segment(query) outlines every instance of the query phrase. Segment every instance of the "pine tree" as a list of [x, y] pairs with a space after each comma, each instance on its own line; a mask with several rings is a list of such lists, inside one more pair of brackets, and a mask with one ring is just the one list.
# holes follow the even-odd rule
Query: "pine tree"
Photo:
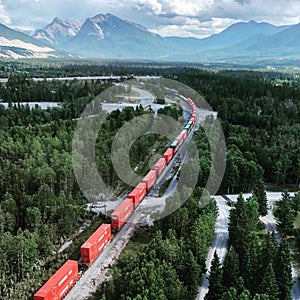
[[251, 295], [249, 291], [247, 290], [246, 290], [242, 292], [237, 299], [238, 300], [249, 300], [251, 299]]
[[235, 288], [231, 287], [222, 297], [222, 300], [233, 300], [237, 299], [237, 290]]
[[238, 255], [233, 247], [230, 247], [230, 248], [226, 255], [223, 266], [223, 275], [222, 282], [223, 286], [229, 289], [231, 287], [236, 287], [239, 281], [240, 276], [239, 265]]
[[295, 219], [291, 200], [290, 196], [287, 191], [286, 191], [282, 193], [282, 198], [278, 201], [276, 202], [277, 206], [277, 208], [274, 213], [278, 221], [278, 226], [281, 231], [284, 235], [289, 235], [293, 233], [294, 223], [294, 219]]
[[293, 285], [292, 275], [291, 268], [291, 256], [289, 247], [286, 241], [284, 240], [283, 240], [278, 249], [278, 250], [275, 261], [275, 266], [276, 278], [279, 289], [279, 299], [282, 300], [286, 300], [291, 299], [290, 293]]
[[259, 280], [260, 280], [269, 264], [271, 263], [273, 267], [274, 270], [275, 266], [275, 262], [274, 264], [276, 254], [277, 252], [277, 243], [273, 234], [268, 233], [264, 238], [259, 255], [258, 262], [258, 274]]
[[262, 180], [260, 180], [254, 189], [254, 196], [256, 196], [259, 206], [259, 213], [262, 217], [263, 216], [267, 215], [268, 211], [268, 205], [266, 193], [264, 189], [264, 184]]
[[211, 300], [220, 299], [222, 298], [223, 290], [224, 289], [222, 283], [222, 267], [218, 256], [216, 251], [215, 251], [211, 266], [209, 278], [209, 290], [205, 297], [206, 300]]
[[278, 298], [279, 291], [275, 276], [275, 275], [272, 264], [270, 263], [266, 269], [263, 277], [258, 289], [260, 293], [264, 293], [268, 295], [270, 300], [277, 300]]

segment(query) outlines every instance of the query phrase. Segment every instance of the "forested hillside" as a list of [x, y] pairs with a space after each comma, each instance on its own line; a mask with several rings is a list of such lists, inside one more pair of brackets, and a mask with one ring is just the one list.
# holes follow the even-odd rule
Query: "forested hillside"
[[[300, 81], [296, 76], [270, 72], [203, 70], [195, 68], [150, 66], [128, 65], [100, 66], [73, 65], [33, 67], [19, 62], [15, 68], [26, 70], [25, 75], [14, 74], [14, 67], [6, 66], [1, 70], [6, 74], [11, 74], [9, 82], [0, 86], [0, 98], [10, 103], [8, 109], [0, 106], [0, 294], [12, 299], [28, 298], [68, 256], [78, 257], [79, 244], [76, 251], [68, 251], [58, 254], [58, 250], [67, 238], [77, 235], [79, 228], [104, 221], [86, 210], [86, 201], [80, 191], [73, 173], [71, 146], [77, 118], [90, 100], [111, 84], [101, 81], [35, 82], [29, 78], [29, 74], [86, 75], [120, 74], [124, 75], [139, 74], [160, 75], [180, 81], [197, 90], [219, 113], [227, 145], [227, 167], [219, 193], [252, 192], [260, 181], [279, 187], [286, 186], [295, 190], [299, 187], [300, 167], [300, 121]], [[133, 271], [143, 283], [145, 274], [151, 274], [146, 283], [151, 293], [160, 293], [162, 299], [167, 299], [178, 292], [185, 299], [194, 298], [213, 229], [216, 211], [213, 205], [201, 210], [197, 205], [210, 170], [210, 149], [203, 130], [199, 130], [194, 137], [200, 156], [201, 171], [194, 194], [187, 203], [173, 214], [155, 225], [155, 232], [151, 238], [153, 247], [147, 245], [142, 254], [121, 262], [111, 284], [105, 292], [107, 300], [146, 295], [123, 282], [122, 275]], [[127, 191], [129, 187], [121, 183], [111, 164], [110, 150], [113, 137], [125, 122], [145, 112], [142, 107], [114, 111], [107, 119], [97, 140], [96, 148], [97, 164], [106, 184], [121, 193]], [[130, 151], [130, 162], [133, 168], [138, 167], [138, 173], [142, 174], [149, 169], [148, 161], [153, 147], [161, 154], [168, 141], [155, 135], [147, 135], [136, 142]], [[254, 249], [260, 258], [266, 242], [273, 245], [274, 253], [266, 267], [273, 268], [273, 276], [277, 280], [275, 259], [283, 245], [276, 248], [271, 238], [259, 237], [259, 247]], [[243, 285], [237, 291], [227, 289], [227, 293], [246, 293], [246, 289], [253, 295], [267, 293], [265, 287], [250, 287], [246, 281], [247, 271], [239, 269], [239, 277], [245, 277]], [[61, 107], [44, 110], [19, 105], [27, 101], [53, 101], [61, 103]], [[182, 110], [172, 107], [159, 112], [181, 119]], [[247, 238], [256, 236], [257, 228], [253, 225]], [[196, 279], [192, 276], [186, 277], [188, 268], [193, 268]], [[249, 259], [239, 249], [235, 249], [241, 259]], [[156, 290], [153, 282], [158, 278], [161, 285], [160, 289]], [[257, 211], [248, 226], [257, 222]], [[262, 281], [273, 280], [262, 277]], [[277, 284], [279, 294], [282, 288]], [[155, 265], [163, 266], [156, 270]], [[236, 241], [231, 239], [232, 247]], [[118, 290], [116, 286], [125, 287]], [[245, 203], [244, 210], [248, 209]], [[175, 288], [177, 283], [180, 289]]]

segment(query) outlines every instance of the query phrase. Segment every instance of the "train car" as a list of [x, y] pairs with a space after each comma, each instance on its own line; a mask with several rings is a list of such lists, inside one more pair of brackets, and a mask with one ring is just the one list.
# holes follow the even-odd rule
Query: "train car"
[[81, 261], [85, 263], [89, 264], [93, 263], [96, 258], [100, 255], [106, 246], [107, 246], [111, 239], [111, 225], [109, 224], [102, 224], [88, 239], [81, 247], [80, 249], [81, 255]]
[[164, 152], [163, 156], [167, 164], [170, 162], [173, 156], [173, 149], [171, 148], [169, 148]]
[[193, 104], [193, 101], [189, 98], [187, 98], [188, 103], [191, 105]]
[[175, 139], [170, 146], [171, 149], [172, 147], [173, 151], [173, 155], [176, 155], [174, 154], [178, 151], [179, 147], [179, 143], [178, 140]]
[[149, 192], [153, 186], [157, 178], [156, 174], [156, 170], [150, 170], [147, 174], [143, 179], [142, 182], [144, 182], [146, 184], [147, 192]]
[[146, 184], [147, 183], [141, 182], [136, 186], [128, 196], [128, 198], [132, 199], [133, 201], [134, 206], [137, 207], [142, 200], [143, 200], [147, 193]]
[[194, 122], [190, 121], [186, 124], [185, 128], [189, 133], [193, 127], [193, 123]]
[[112, 214], [111, 217], [111, 228], [113, 231], [117, 231], [121, 229], [124, 224], [129, 218], [133, 212], [134, 208], [133, 200], [129, 198], [126, 198], [117, 208]]
[[159, 177], [164, 170], [166, 166], [166, 162], [165, 158], [160, 158], [153, 167], [154, 170], [156, 170], [157, 175], [157, 179]]
[[68, 260], [42, 287], [41, 287], [41, 288], [34, 296], [34, 300], [61, 300], [65, 296], [75, 283], [78, 278], [78, 261]]
[[176, 139], [178, 142], [178, 147], [180, 147], [183, 142], [184, 138], [185, 137], [181, 134], [179, 134]]
[[180, 134], [183, 138], [184, 141], [187, 137], [188, 133], [189, 132], [185, 129], [183, 129]]

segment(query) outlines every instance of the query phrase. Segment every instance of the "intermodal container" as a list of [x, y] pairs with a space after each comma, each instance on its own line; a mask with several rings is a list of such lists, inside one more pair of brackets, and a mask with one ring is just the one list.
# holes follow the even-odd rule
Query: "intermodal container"
[[164, 153], [163, 155], [165, 159], [167, 164], [169, 163], [173, 156], [173, 149], [169, 148], [164, 152]]
[[176, 138], [172, 143], [170, 147], [173, 149], [173, 154], [174, 156], [176, 152], [177, 152], [179, 148], [179, 142]]
[[181, 134], [179, 134], [176, 139], [178, 142], [178, 146], [180, 146], [182, 144], [183, 140], [183, 135]]
[[183, 138], [183, 140], [185, 140], [187, 136], [187, 130], [185, 129], [184, 128], [181, 132], [181, 134]]
[[124, 224], [128, 220], [132, 213], [134, 209], [133, 199], [126, 198], [117, 208], [112, 214], [111, 217], [111, 226], [112, 230], [117, 231], [121, 229]]
[[154, 170], [150, 170], [146, 176], [144, 177], [142, 181], [145, 183], [146, 183], [146, 187], [148, 192], [150, 191], [154, 184], [156, 180], [156, 171]]
[[41, 288], [34, 296], [34, 300], [61, 300], [65, 296], [75, 283], [78, 278], [78, 261], [68, 260], [42, 287], [41, 287]]
[[153, 167], [154, 170], [156, 170], [157, 176], [158, 178], [164, 170], [166, 166], [166, 162], [165, 158], [160, 158]]
[[190, 131], [192, 127], [192, 122], [187, 122], [189, 123], [185, 125], [185, 129], [188, 131]]
[[136, 186], [128, 196], [128, 198], [132, 199], [133, 201], [134, 206], [137, 207], [142, 200], [143, 200], [147, 193], [146, 185], [143, 181]]
[[102, 224], [88, 239], [81, 247], [80, 249], [81, 255], [81, 261], [85, 263], [90, 264], [100, 255], [106, 246], [107, 246], [111, 239], [111, 225], [109, 224]]
[[171, 144], [170, 146], [173, 150], [177, 148], [175, 147], [178, 147], [179, 142], [176, 138]]

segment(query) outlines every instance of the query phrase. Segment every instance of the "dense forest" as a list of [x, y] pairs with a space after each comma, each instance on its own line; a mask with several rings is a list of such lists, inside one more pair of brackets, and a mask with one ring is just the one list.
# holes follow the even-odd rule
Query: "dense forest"
[[[103, 65], [65, 64], [61, 66], [44, 64], [35, 66], [20, 63], [16, 65], [6, 63], [1, 70], [3, 75], [10, 75], [8, 83], [0, 85], [0, 98], [9, 103], [7, 110], [0, 105], [0, 273], [0, 299], [28, 299], [32, 294], [67, 257], [70, 253], [58, 251], [65, 240], [92, 223], [105, 221], [86, 210], [86, 202], [76, 182], [73, 171], [71, 149], [76, 120], [90, 101], [112, 83], [101, 81], [33, 81], [29, 76], [111, 75], [159, 75], [180, 81], [199, 92], [219, 114], [227, 145], [227, 167], [219, 193], [235, 193], [255, 191], [258, 183], [273, 185], [277, 188], [284, 186], [295, 189], [299, 188], [300, 168], [300, 103], [299, 80], [295, 75], [272, 72], [232, 71], [219, 69], [209, 70], [176, 66], [168, 67], [125, 64]], [[194, 139], [200, 155], [200, 172], [196, 189], [188, 202], [172, 215], [157, 223], [150, 244], [144, 249], [142, 254], [119, 261], [112, 283], [105, 291], [106, 299], [139, 299], [146, 295], [150, 299], [192, 299], [195, 295], [204, 266], [207, 248], [212, 238], [216, 209], [213, 203], [202, 210], [196, 205], [209, 174], [211, 164], [209, 144], [202, 129], [195, 134]], [[231, 236], [245, 236], [251, 245], [239, 250], [234, 237], [230, 239], [231, 246], [227, 260], [236, 260], [237, 285], [231, 286], [224, 282], [227, 276], [215, 256], [216, 275], [222, 282], [216, 286], [229, 295], [249, 294], [256, 299], [267, 299], [261, 295], [269, 292], [262, 282], [273, 281], [275, 289], [274, 298], [284, 294], [283, 288], [279, 282], [277, 260], [289, 261], [285, 241], [278, 246], [272, 236], [257, 235], [258, 214], [264, 215], [265, 208], [254, 199], [247, 201], [240, 200], [230, 217], [241, 225], [245, 223], [240, 212], [235, 216], [234, 211], [250, 211], [253, 217], [244, 232], [236, 232], [232, 222]], [[96, 151], [98, 168], [107, 185], [121, 193], [129, 189], [128, 185], [121, 183], [113, 167], [110, 155], [111, 143], [117, 131], [128, 121], [146, 112], [140, 107], [113, 112], [107, 119], [97, 140]], [[138, 174], [144, 174], [148, 169], [152, 149], [162, 154], [168, 141], [155, 135], [148, 135], [137, 140], [130, 152], [130, 163], [133, 168], [138, 167]], [[267, 246], [273, 249], [265, 267], [270, 269], [271, 278], [260, 278], [258, 282], [247, 282], [250, 269], [243, 263], [250, 260], [258, 273], [258, 261], [265, 253]], [[290, 234], [290, 218], [284, 218], [284, 211], [289, 209], [294, 220], [299, 209], [299, 200], [292, 202], [284, 199], [278, 205], [277, 214], [282, 234]], [[31, 109], [21, 103], [34, 101], [60, 102], [62, 107], [43, 110], [38, 107]], [[174, 106], [159, 111], [176, 119], [181, 118], [182, 111]], [[147, 291], [134, 290], [128, 283], [135, 280], [133, 273], [147, 286]], [[244, 251], [247, 247], [256, 253], [255, 261]], [[186, 276], [188, 268], [193, 268], [195, 276]], [[160, 281], [159, 290], [153, 283], [155, 279]], [[128, 279], [125, 284], [124, 277], [128, 272]], [[290, 282], [286, 281], [285, 286], [290, 288]], [[151, 297], [157, 292], [160, 298]], [[153, 268], [159, 264], [161, 268]]]

